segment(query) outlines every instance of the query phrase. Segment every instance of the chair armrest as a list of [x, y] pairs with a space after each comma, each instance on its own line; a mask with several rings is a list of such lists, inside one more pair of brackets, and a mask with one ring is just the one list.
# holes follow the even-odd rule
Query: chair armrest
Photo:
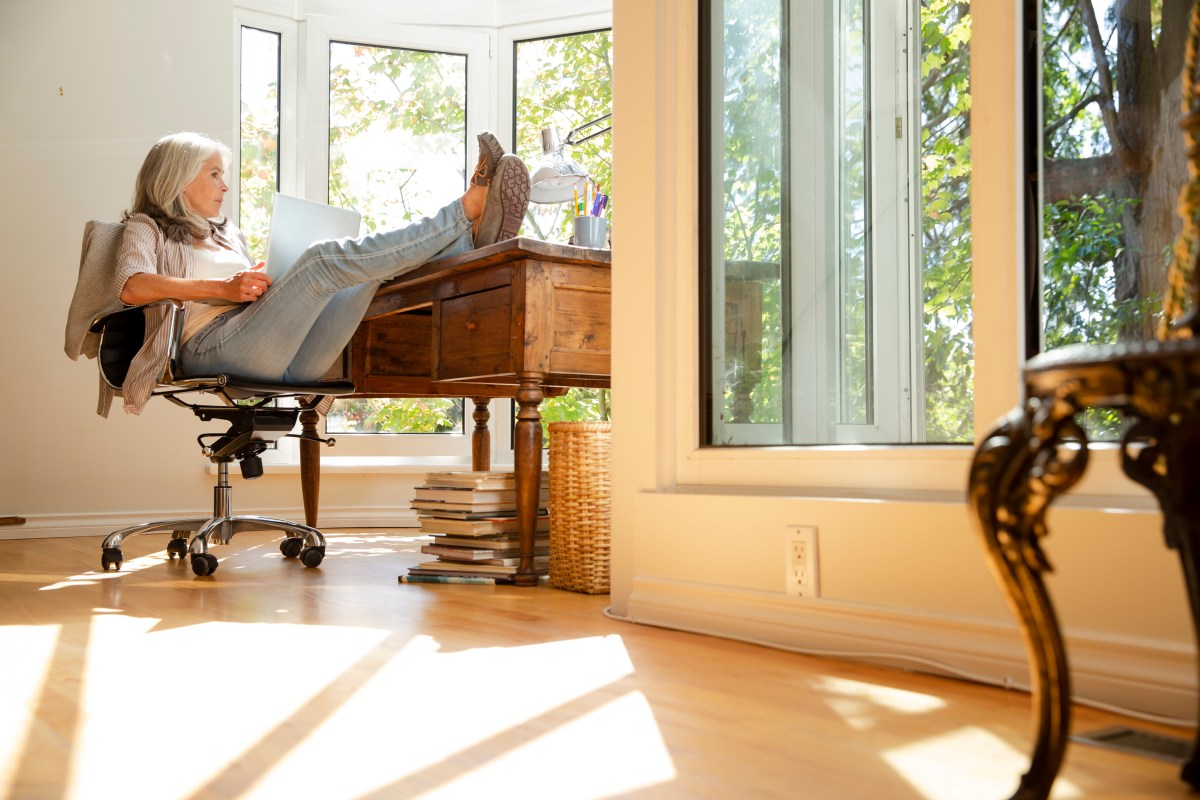
[[132, 359], [141, 348], [145, 339], [145, 308], [167, 305], [167, 317], [165, 321], [169, 331], [168, 354], [170, 369], [174, 372], [182, 336], [184, 317], [182, 313], [183, 302], [172, 299], [165, 299], [152, 303], [130, 306], [103, 315], [94, 320], [89, 329], [93, 333], [99, 333], [98, 362], [102, 377], [109, 386], [118, 389], [122, 387]]

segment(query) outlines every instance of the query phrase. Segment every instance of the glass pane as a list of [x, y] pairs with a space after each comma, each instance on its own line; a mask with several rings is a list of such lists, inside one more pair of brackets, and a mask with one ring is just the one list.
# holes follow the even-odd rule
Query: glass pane
[[724, 270], [722, 336], [724, 355], [721, 383], [721, 414], [731, 425], [762, 423], [777, 425], [785, 418], [783, 387], [788, 336], [786, 319], [792, 300], [784, 294], [785, 277], [781, 272], [784, 244], [785, 121], [781, 114], [785, 95], [780, 69], [783, 38], [784, 7], [776, 0], [741, 0], [725, 3], [723, 70], [712, 76], [723, 102], [722, 146], [716, 157], [720, 164], [720, 196]]
[[867, 175], [869, 138], [868, 49], [865, 22], [865, 0], [847, 0], [842, 9], [843, 20], [840, 26], [842, 66], [838, 73], [842, 88], [835, 96], [842, 106], [833, 118], [840, 121], [840, 172], [837, 183], [841, 194], [839, 206], [840, 218], [841, 294], [840, 343], [841, 384], [839, 388], [840, 422], [850, 424], [867, 424], [872, 421], [873, 405], [869, 396], [871, 379], [869, 342], [871, 326], [867, 227], [870, 216]]
[[[541, 130], [553, 126], [564, 141], [570, 131], [612, 111], [612, 37], [610, 29], [572, 35], [516, 42], [515, 47], [515, 115], [516, 151], [534, 171], [543, 157]], [[548, 241], [567, 242], [571, 234], [571, 213], [568, 203], [546, 204], [532, 203], [520, 235]], [[612, 172], [611, 133], [606, 133], [574, 146], [565, 148], [564, 153], [586, 170], [600, 193], [609, 193]], [[606, 128], [606, 122], [580, 132], [575, 140]], [[606, 215], [612, 219], [610, 202]]]
[[[1042, 96], [1043, 101], [1042, 256], [1043, 349], [1049, 350], [1076, 343], [1101, 344], [1154, 339], [1161, 313], [1167, 263], [1181, 224], [1175, 209], [1187, 173], [1182, 133], [1180, 80], [1190, 4], [1154, 2], [1131, 3], [1108, 0], [1042, 2]], [[1116, 436], [1116, 418], [1097, 417], [1088, 421], [1093, 436]]]
[[432, 213], [461, 194], [465, 188], [467, 155], [466, 108], [466, 56], [342, 43], [330, 43], [329, 203], [359, 209], [368, 231], [397, 226]]
[[326, 432], [343, 434], [362, 433], [368, 434], [391, 433], [463, 433], [463, 400], [453, 398], [415, 398], [405, 399], [383, 398], [370, 398], [358, 400], [335, 401], [326, 419]]
[[[835, 0], [817, 4], [795, 0], [723, 0], [704, 19], [702, 71], [707, 109], [702, 132], [709, 306], [704, 407], [708, 418], [705, 440], [712, 445], [965, 442], [972, 439], [972, 387], [968, 92], [969, 5], [948, 0], [926, 0], [917, 7], [869, 0]], [[919, 14], [920, 52], [906, 46], [910, 14]]]
[[242, 26], [241, 31], [240, 103], [240, 191], [239, 226], [245, 235], [251, 253], [265, 254], [273, 194], [277, 191], [279, 178], [280, 85], [280, 34]]
[[[517, 42], [515, 46], [515, 125], [518, 154], [534, 169], [543, 157], [540, 130], [553, 125], [564, 140], [570, 130], [612, 112], [612, 37], [610, 29], [592, 32]], [[565, 397], [545, 399], [541, 407], [544, 425], [557, 421], [606, 420], [610, 418], [610, 398], [608, 389], [571, 389]], [[566, 243], [571, 233], [571, 216], [569, 203], [545, 204], [532, 203], [521, 232], [522, 236]], [[566, 154], [586, 169], [598, 191], [607, 194], [612, 172], [611, 133], [604, 133], [565, 150]], [[603, 130], [608, 121], [580, 131], [579, 138]], [[611, 223], [612, 203], [605, 211]]]
[[920, 97], [921, 127], [919, 148], [920, 178], [920, 208], [923, 344], [922, 395], [915, 407], [924, 415], [923, 425], [913, 425], [918, 440], [923, 429], [925, 442], [972, 442], [974, 435], [973, 402], [974, 352], [972, 333], [971, 214], [970, 193], [971, 187], [969, 61], [971, 26], [969, 3], [952, 0], [923, 0], [921, 8]]
[[[335, 42], [330, 44], [329, 203], [360, 210], [366, 231], [399, 226], [428, 215], [460, 195], [465, 188], [467, 163], [466, 99], [466, 56]], [[463, 429], [463, 403], [459, 398], [336, 400], [325, 427], [331, 433], [460, 433]]]

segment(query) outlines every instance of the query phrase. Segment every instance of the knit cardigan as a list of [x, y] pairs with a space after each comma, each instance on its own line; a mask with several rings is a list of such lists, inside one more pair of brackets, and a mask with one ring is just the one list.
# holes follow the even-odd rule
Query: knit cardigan
[[[166, 237], [151, 218], [143, 214], [132, 214], [125, 223], [88, 222], [85, 227], [79, 273], [66, 328], [65, 352], [73, 360], [80, 356], [96, 357], [99, 337], [88, 329], [96, 318], [125, 307], [120, 300], [120, 294], [127, 280], [135, 274], [145, 272], [190, 279], [194, 272], [193, 246]], [[107, 417], [114, 396], [122, 396], [126, 413], [140, 414], [168, 367], [170, 329], [166, 324], [167, 310], [163, 305], [146, 307], [146, 337], [142, 347], [132, 360], [125, 382], [119, 391], [113, 390], [101, 378], [97, 414]], [[223, 223], [214, 229], [213, 240], [240, 253], [251, 261], [244, 237], [236, 227]], [[191, 302], [184, 302], [184, 317], [190, 312]]]

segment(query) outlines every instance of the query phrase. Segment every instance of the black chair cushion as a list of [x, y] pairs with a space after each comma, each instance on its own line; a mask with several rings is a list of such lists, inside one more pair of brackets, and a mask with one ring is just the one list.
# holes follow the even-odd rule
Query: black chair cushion
[[[260, 397], [310, 395], [327, 396], [341, 396], [351, 394], [356, 390], [354, 384], [348, 381], [318, 381], [303, 383], [258, 380], [232, 374], [220, 374], [209, 376], [176, 376], [180, 383], [159, 385], [159, 393], [169, 393], [173, 388], [181, 391], [215, 389], [234, 399]], [[91, 329], [101, 335], [97, 359], [102, 376], [111, 387], [119, 389], [123, 386], [132, 360], [145, 342], [145, 322], [144, 307], [137, 306], [110, 314], [95, 323]]]

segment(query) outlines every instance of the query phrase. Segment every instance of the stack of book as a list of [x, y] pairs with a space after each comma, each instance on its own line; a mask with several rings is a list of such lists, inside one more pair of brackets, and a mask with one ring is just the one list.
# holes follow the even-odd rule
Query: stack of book
[[[437, 558], [411, 568], [400, 580], [408, 582], [454, 582], [462, 580], [470, 582], [510, 582], [518, 569], [520, 552], [516, 513], [515, 475], [511, 472], [440, 472], [428, 474], [423, 485], [416, 488], [412, 506], [418, 513], [421, 533], [431, 536], [434, 541], [421, 547], [422, 552]], [[540, 575], [548, 572], [549, 558], [548, 476], [543, 472], [534, 547], [534, 567]]]

